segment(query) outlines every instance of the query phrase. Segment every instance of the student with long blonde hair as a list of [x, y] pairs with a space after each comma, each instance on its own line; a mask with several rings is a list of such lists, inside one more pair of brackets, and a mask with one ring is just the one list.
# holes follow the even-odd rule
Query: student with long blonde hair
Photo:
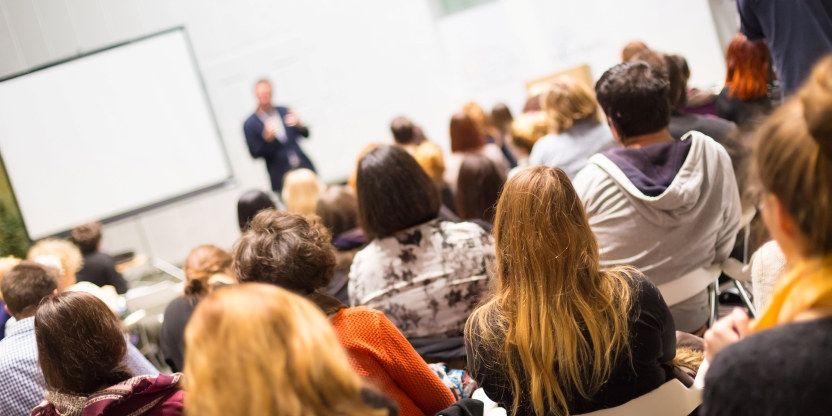
[[285, 175], [281, 196], [287, 211], [301, 215], [311, 215], [315, 213], [315, 209], [318, 197], [325, 190], [325, 186], [319, 179], [315, 172], [309, 169], [297, 169], [289, 172]]
[[832, 370], [832, 362], [827, 359], [832, 339], [832, 205], [832, 56], [828, 56], [816, 66], [807, 82], [798, 93], [770, 116], [756, 132], [758, 144], [754, 157], [755, 169], [762, 187], [762, 218], [786, 258], [787, 272], [777, 283], [767, 307], [755, 321], [751, 322], [744, 312], [738, 310], [719, 321], [705, 335], [705, 357], [713, 362], [705, 379], [702, 415], [828, 415], [832, 409], [832, 399], [827, 388]]
[[326, 317], [315, 305], [299, 296], [272, 285], [249, 283], [213, 292], [199, 304], [186, 330], [186, 342], [189, 347], [185, 367], [187, 397], [184, 405], [188, 414], [204, 416], [249, 415], [294, 416], [299, 415], [318, 416], [331, 415], [348, 416], [371, 415], [385, 416], [395, 414], [391, 402], [382, 396], [366, 388], [350, 366], [348, 359]]
[[672, 317], [658, 290], [634, 269], [620, 268], [601, 270], [598, 249], [582, 205], [567, 176], [561, 169], [532, 167], [523, 170], [507, 182], [498, 203], [493, 232], [496, 244], [496, 289], [493, 295], [471, 315], [466, 326], [466, 344], [469, 370], [490, 398], [508, 409], [512, 415], [564, 415], [585, 413], [622, 404], [657, 387], [672, 378], [676, 341]]

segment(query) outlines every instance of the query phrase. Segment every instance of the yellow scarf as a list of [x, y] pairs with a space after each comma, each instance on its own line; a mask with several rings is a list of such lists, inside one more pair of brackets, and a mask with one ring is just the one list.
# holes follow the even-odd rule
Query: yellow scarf
[[802, 313], [815, 308], [832, 308], [832, 255], [822, 258], [803, 261], [791, 269], [781, 281], [777, 284], [769, 305], [763, 314], [752, 324], [752, 328], [755, 332], [791, 322]]

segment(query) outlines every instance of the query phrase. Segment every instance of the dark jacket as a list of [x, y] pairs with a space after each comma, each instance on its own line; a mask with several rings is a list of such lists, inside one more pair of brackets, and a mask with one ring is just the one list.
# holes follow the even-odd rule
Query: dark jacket
[[96, 251], [91, 253], [84, 255], [82, 268], [77, 274], [77, 280], [90, 282], [100, 287], [107, 285], [113, 286], [118, 294], [122, 294], [126, 293], [128, 289], [128, 285], [125, 279], [115, 268], [115, 262], [112, 257], [99, 251]]
[[[262, 136], [264, 124], [255, 112], [244, 123], [244, 133], [251, 157], [264, 159], [270, 176], [272, 190], [279, 193], [282, 189], [283, 176], [292, 169], [306, 168], [315, 171], [314, 166], [298, 143], [301, 137], [309, 137], [309, 131], [307, 127], [303, 126], [292, 127], [284, 125], [286, 133], [286, 142], [282, 143], [276, 139], [267, 143]], [[286, 107], [279, 106], [275, 107], [282, 121], [289, 111]], [[295, 153], [300, 161], [295, 167], [290, 164], [290, 153]]]

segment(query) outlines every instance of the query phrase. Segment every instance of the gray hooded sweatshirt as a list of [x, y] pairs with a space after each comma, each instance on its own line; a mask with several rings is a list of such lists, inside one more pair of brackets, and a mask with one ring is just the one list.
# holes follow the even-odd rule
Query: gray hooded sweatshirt
[[[741, 216], [740, 198], [730, 158], [724, 148], [706, 135], [693, 130], [678, 141], [637, 148], [616, 148], [594, 156], [574, 180], [574, 186], [585, 206], [590, 224], [598, 241], [603, 266], [631, 265], [639, 269], [656, 285], [673, 281], [697, 269], [723, 262], [732, 251]], [[700, 327], [708, 320], [707, 293], [703, 291], [670, 308], [678, 330], [691, 331]]]

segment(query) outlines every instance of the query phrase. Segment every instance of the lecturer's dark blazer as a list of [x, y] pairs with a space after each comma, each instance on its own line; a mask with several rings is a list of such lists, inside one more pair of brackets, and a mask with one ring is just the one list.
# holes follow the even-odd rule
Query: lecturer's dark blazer
[[[261, 135], [265, 125], [254, 112], [244, 123], [244, 132], [249, 151], [253, 158], [264, 158], [270, 178], [272, 190], [278, 193], [282, 191], [283, 176], [292, 169], [305, 168], [315, 171], [314, 166], [298, 143], [300, 137], [309, 137], [309, 129], [305, 126], [291, 127], [284, 125], [286, 133], [286, 143], [281, 143], [278, 139], [267, 143]], [[291, 166], [289, 159], [290, 150], [294, 150], [299, 159], [299, 166]], [[275, 109], [278, 113], [282, 122], [288, 112], [288, 108], [276, 105]]]

